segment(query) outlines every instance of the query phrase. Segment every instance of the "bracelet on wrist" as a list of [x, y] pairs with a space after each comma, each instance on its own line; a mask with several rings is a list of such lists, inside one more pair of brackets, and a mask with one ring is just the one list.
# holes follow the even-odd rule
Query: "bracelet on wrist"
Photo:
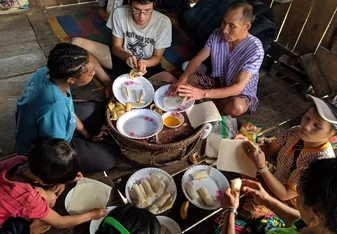
[[268, 166], [264, 166], [264, 167], [258, 170], [257, 172], [260, 174], [262, 174], [268, 171], [269, 170]]
[[231, 212], [235, 214], [236, 216], [238, 214], [237, 210], [232, 207], [229, 206], [225, 208], [222, 214], [222, 216], [225, 216], [226, 213]]

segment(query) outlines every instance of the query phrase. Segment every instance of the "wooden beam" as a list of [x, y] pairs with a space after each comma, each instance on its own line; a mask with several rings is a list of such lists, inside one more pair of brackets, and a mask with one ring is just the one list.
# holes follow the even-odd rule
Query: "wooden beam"
[[332, 90], [331, 89], [322, 70], [313, 53], [312, 53], [301, 56], [300, 59], [301, 63], [305, 69], [308, 76], [309, 80], [313, 87], [315, 92], [316, 93], [318, 97], [323, 97], [330, 94]]
[[275, 26], [278, 31], [280, 31], [282, 25], [286, 16], [288, 9], [290, 5], [290, 3], [282, 3], [274, 2], [272, 7], [274, 14], [274, 20]]
[[285, 22], [283, 31], [281, 33], [278, 41], [282, 44], [287, 48], [291, 49], [292, 51], [308, 19], [312, 9], [314, 2], [320, 0], [293, 0], [292, 6], [290, 10], [287, 18]]
[[317, 60], [320, 66], [323, 73], [329, 78], [328, 81], [330, 84], [333, 90], [336, 90], [337, 88], [337, 65], [336, 67], [337, 61], [337, 55], [322, 47], [320, 47], [315, 55], [315, 57]]
[[337, 4], [337, 0], [325, 0], [323, 5], [321, 1], [316, 0], [313, 9], [306, 25], [295, 49], [295, 51], [301, 55], [309, 53], [315, 52], [316, 49], [323, 36], [330, 21], [335, 11]]

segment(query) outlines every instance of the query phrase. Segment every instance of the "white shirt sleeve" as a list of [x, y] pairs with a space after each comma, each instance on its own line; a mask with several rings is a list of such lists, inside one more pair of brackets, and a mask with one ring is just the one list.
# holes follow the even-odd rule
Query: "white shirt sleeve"
[[122, 23], [121, 19], [122, 19], [126, 18], [123, 15], [124, 10], [122, 7], [118, 7], [114, 9], [114, 10], [110, 15], [106, 25], [107, 25], [108, 28], [112, 29], [112, 34], [117, 37], [119, 38], [123, 38], [123, 34]]
[[158, 30], [158, 35], [159, 35], [155, 45], [155, 49], [160, 49], [167, 48], [171, 46], [172, 38], [172, 26], [171, 22], [168, 17], [165, 17], [165, 20], [163, 20], [163, 24], [161, 26], [159, 32]]

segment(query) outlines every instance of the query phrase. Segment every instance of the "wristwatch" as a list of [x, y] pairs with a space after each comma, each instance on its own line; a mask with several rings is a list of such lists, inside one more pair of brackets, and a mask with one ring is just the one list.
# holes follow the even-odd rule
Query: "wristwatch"
[[226, 213], [229, 212], [233, 212], [236, 216], [238, 214], [237, 210], [232, 207], [229, 206], [225, 208], [222, 214], [224, 217]]

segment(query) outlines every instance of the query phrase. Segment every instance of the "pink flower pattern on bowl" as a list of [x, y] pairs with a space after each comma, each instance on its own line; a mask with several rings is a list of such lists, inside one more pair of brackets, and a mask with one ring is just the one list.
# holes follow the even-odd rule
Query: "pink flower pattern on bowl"
[[125, 81], [124, 84], [125, 85], [127, 86], [135, 84], [136, 85], [140, 85], [142, 84], [132, 81]]
[[172, 112], [171, 115], [171, 116], [178, 117], [179, 119], [180, 114], [176, 112]]
[[130, 131], [129, 136], [134, 137], [135, 137], [135, 133], [133, 132], [131, 132]]

